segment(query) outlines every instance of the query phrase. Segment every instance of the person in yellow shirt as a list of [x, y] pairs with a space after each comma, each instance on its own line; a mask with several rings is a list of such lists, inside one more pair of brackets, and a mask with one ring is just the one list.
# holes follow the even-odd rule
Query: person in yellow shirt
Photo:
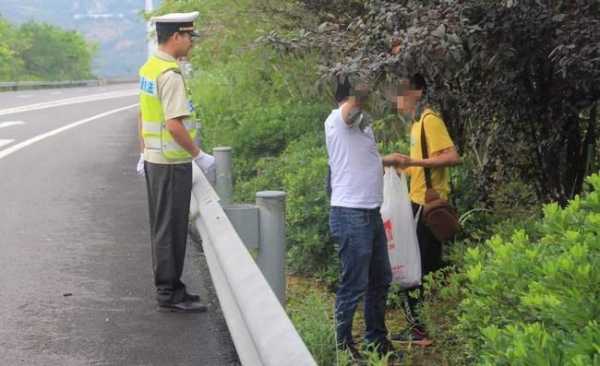
[[[410, 196], [415, 216], [421, 214], [420, 208], [425, 202], [426, 183], [425, 174], [425, 168], [430, 171], [432, 188], [438, 192], [442, 198], [447, 199], [450, 193], [449, 178], [449, 167], [460, 163], [460, 158], [443, 120], [430, 106], [426, 81], [422, 74], [415, 74], [409, 79], [408, 89], [399, 96], [396, 102], [399, 111], [412, 120], [410, 139], [410, 156], [405, 156], [400, 165], [400, 169], [410, 176]], [[418, 314], [422, 298], [422, 287], [418, 287], [418, 298], [407, 295], [412, 289], [407, 290], [403, 297], [403, 307], [409, 326], [405, 331], [392, 336], [392, 340], [403, 342], [411, 342], [419, 345], [426, 346], [431, 344]], [[442, 252], [442, 244], [437, 240], [421, 218], [414, 217], [418, 219], [417, 234], [420, 250], [423, 277], [424, 276], [443, 267]], [[423, 145], [424, 141], [428, 157], [423, 156]], [[425, 141], [421, 140], [425, 135]]]

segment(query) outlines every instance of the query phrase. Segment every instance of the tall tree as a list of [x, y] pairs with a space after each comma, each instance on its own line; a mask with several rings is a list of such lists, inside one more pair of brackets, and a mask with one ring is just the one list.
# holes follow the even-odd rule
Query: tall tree
[[22, 37], [26, 46], [20, 50], [20, 55], [23, 59], [26, 73], [36, 78], [46, 80], [74, 80], [92, 78], [91, 63], [95, 48], [87, 43], [81, 34], [74, 31], [66, 31], [51, 25], [33, 22], [22, 24], [19, 30], [20, 37]]
[[15, 32], [10, 24], [0, 17], [0, 81], [6, 81], [15, 80], [18, 76], [22, 69], [23, 64], [21, 59], [18, 56], [14, 49], [15, 43]]

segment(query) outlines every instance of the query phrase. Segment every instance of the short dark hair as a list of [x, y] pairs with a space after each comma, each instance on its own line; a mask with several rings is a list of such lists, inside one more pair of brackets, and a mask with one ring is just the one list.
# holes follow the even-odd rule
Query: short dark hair
[[157, 40], [158, 44], [163, 44], [167, 42], [172, 36], [174, 34], [178, 32], [177, 30], [157, 30]]
[[193, 26], [193, 23], [189, 23], [156, 23], [157, 40], [159, 44], [163, 44], [167, 42], [175, 33], [181, 32], [181, 28], [184, 26], [186, 27]]
[[425, 79], [423, 75], [419, 73], [415, 73], [417, 74], [412, 75], [409, 80], [410, 88], [416, 90], [423, 90], [424, 93], [427, 89], [427, 84]]
[[335, 94], [335, 99], [337, 103], [341, 103], [342, 102], [350, 96], [351, 86], [348, 76], [345, 76], [342, 81], [338, 75], [337, 80], [337, 84]]
[[369, 85], [365, 82], [360, 82], [353, 87], [352, 86], [351, 94], [356, 100], [362, 103], [366, 103], [369, 97], [370, 91]]

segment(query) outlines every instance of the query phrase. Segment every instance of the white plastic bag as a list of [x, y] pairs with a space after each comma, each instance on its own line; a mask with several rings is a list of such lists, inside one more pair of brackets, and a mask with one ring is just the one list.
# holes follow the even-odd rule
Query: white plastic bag
[[403, 173], [399, 177], [395, 169], [387, 167], [385, 171], [384, 180], [384, 200], [381, 209], [381, 213], [388, 242], [388, 250], [393, 277], [392, 283], [397, 283], [403, 288], [407, 289], [415, 287], [421, 284], [421, 261], [416, 230], [416, 226], [409, 197], [406, 177]]

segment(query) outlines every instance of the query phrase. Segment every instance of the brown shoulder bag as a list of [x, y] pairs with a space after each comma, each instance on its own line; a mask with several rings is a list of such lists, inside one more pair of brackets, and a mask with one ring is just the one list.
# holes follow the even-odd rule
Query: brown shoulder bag
[[[433, 189], [430, 168], [424, 168], [426, 186], [425, 203], [422, 209], [422, 213], [421, 220], [428, 226], [435, 237], [442, 242], [450, 240], [457, 234], [460, 229], [459, 219], [457, 210], [446, 200], [441, 197], [438, 192]], [[421, 121], [421, 144], [423, 159], [428, 159], [427, 143], [424, 125], [426, 114]]]

